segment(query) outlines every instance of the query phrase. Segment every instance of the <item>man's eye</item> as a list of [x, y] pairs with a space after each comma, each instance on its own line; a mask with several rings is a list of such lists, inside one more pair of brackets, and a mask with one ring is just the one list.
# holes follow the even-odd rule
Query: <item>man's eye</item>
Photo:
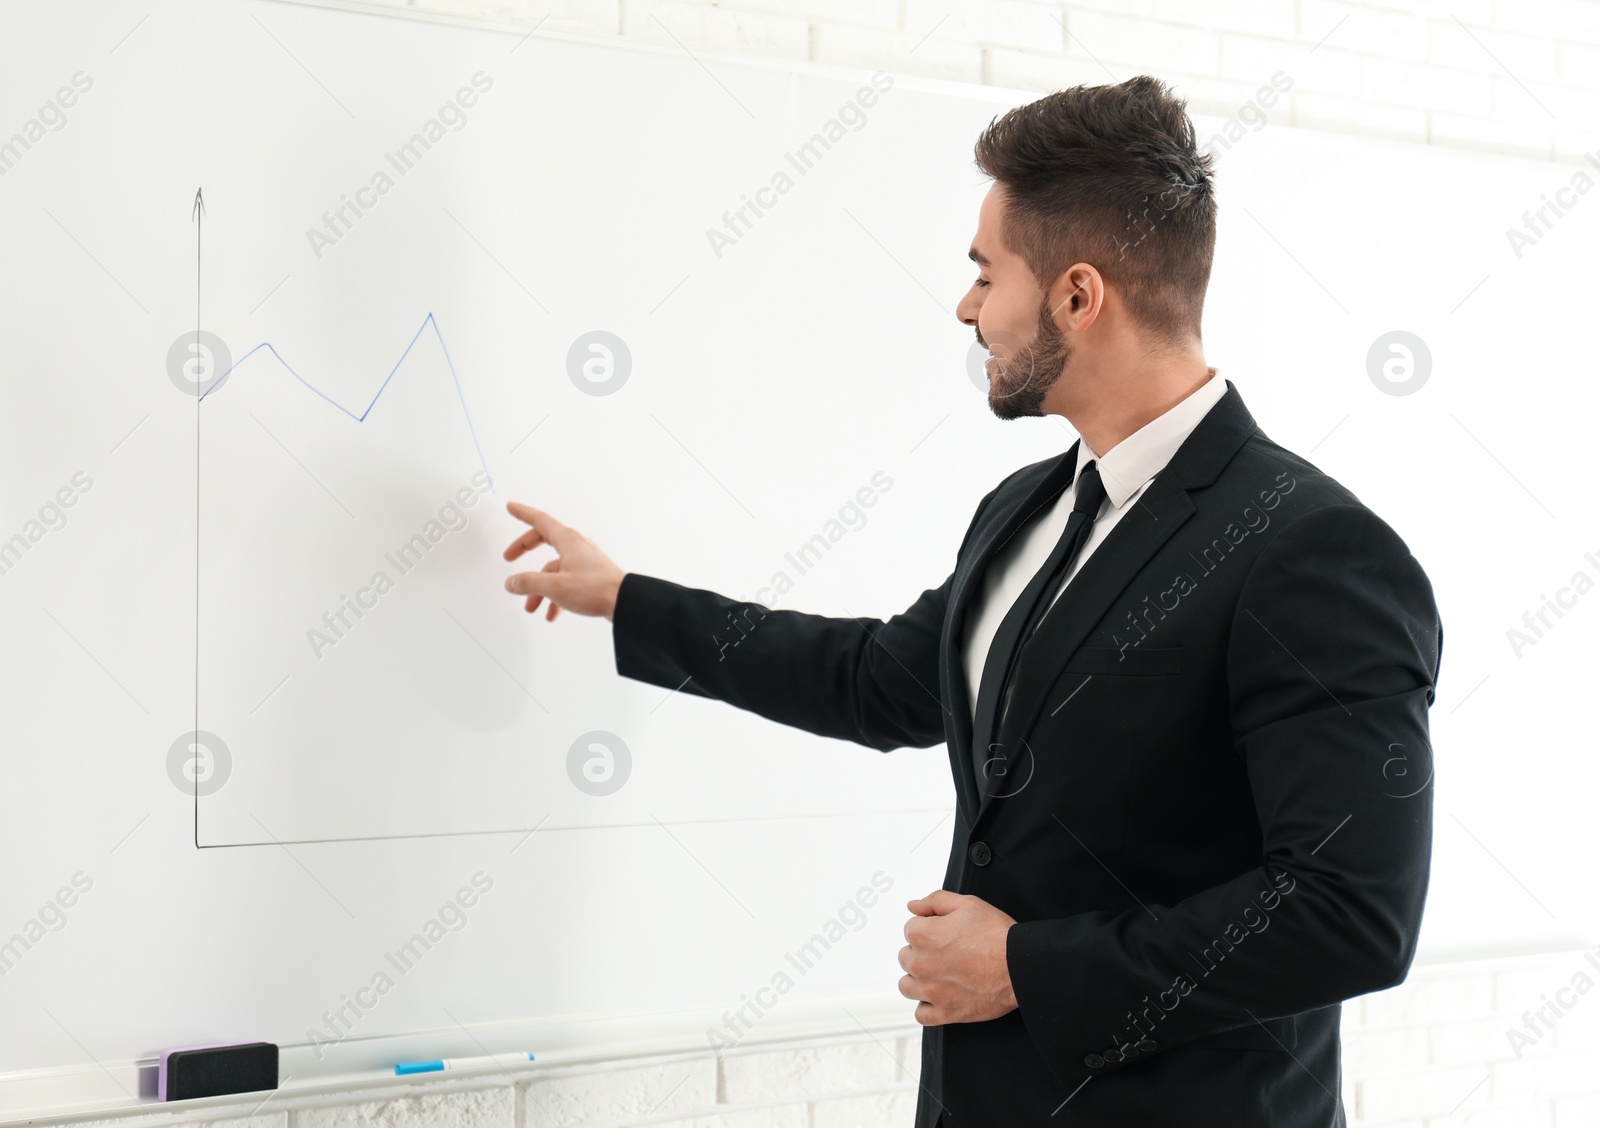
[[990, 285], [990, 282], [984, 279], [981, 276], [976, 279], [974, 284], [980, 287], [986, 287]]

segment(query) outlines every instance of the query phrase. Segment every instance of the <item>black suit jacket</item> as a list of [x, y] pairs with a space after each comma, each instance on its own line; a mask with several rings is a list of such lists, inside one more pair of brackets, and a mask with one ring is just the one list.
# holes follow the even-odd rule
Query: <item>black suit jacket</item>
[[1015, 917], [1006, 952], [1019, 1009], [993, 1021], [925, 1029], [918, 1128], [1002, 1128], [1031, 1125], [1309, 1128], [1340, 1124], [1339, 1001], [1400, 983], [1413, 956], [1430, 868], [1432, 769], [1427, 720], [1441, 655], [1442, 630], [1428, 577], [1400, 537], [1339, 483], [1262, 434], [1230, 380], [1227, 391], [1081, 568], [1020, 653], [1011, 703], [997, 734], [1010, 768], [982, 789], [974, 777], [961, 625], [990, 560], [1046, 499], [1039, 489], [1057, 458], [1015, 471], [980, 503], [947, 581], [886, 622], [775, 611], [635, 573], [623, 579], [613, 620], [618, 673], [724, 701], [783, 723], [878, 749], [947, 743], [958, 801], [945, 889], [981, 897]]

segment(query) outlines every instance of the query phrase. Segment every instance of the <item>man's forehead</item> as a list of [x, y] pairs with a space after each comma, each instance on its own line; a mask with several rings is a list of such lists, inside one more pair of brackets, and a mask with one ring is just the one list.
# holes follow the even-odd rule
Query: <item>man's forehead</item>
[[980, 207], [978, 227], [967, 256], [979, 265], [988, 267], [995, 256], [1003, 252], [1004, 248], [1000, 241], [1000, 225], [1003, 217], [1004, 203], [1002, 186], [998, 182], [991, 185]]

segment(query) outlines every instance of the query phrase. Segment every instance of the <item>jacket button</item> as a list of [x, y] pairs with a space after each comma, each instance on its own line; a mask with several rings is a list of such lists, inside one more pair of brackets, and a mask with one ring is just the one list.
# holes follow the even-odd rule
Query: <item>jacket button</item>
[[974, 865], [982, 867], [988, 865], [992, 858], [991, 848], [985, 843], [980, 841], [972, 844], [968, 851], [969, 858]]
[[1103, 1051], [1103, 1061], [1115, 1063], [1123, 1060], [1123, 1054], [1114, 1048]]
[[1084, 1059], [1084, 1063], [1088, 1068], [1097, 1070], [1103, 1067], [1105, 1063], [1104, 1059], [1098, 1054], [1090, 1054]]

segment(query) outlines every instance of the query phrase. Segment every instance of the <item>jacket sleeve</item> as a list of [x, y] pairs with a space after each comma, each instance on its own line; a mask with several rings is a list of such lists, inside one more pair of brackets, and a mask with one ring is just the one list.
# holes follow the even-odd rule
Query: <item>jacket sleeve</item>
[[[622, 676], [715, 699], [793, 727], [887, 751], [902, 746], [926, 747], [943, 741], [946, 706], [940, 695], [940, 639], [954, 576], [926, 591], [905, 611], [888, 619], [840, 618], [769, 608], [642, 574], [628, 573], [623, 579], [612, 618], [616, 670]], [[966, 543], [992, 493], [981, 502], [961, 546]]]
[[1428, 883], [1433, 794], [1427, 711], [1434, 697], [1443, 637], [1430, 582], [1398, 534], [1362, 505], [1335, 505], [1313, 511], [1290, 523], [1262, 552], [1247, 575], [1225, 644], [1229, 714], [1235, 749], [1245, 764], [1263, 839], [1262, 865], [1172, 904], [1020, 923], [1010, 929], [1006, 954], [1021, 1018], [1061, 1083], [1081, 1084], [1083, 1077], [1222, 1031], [1333, 1004], [1402, 982], [1412, 961]]

